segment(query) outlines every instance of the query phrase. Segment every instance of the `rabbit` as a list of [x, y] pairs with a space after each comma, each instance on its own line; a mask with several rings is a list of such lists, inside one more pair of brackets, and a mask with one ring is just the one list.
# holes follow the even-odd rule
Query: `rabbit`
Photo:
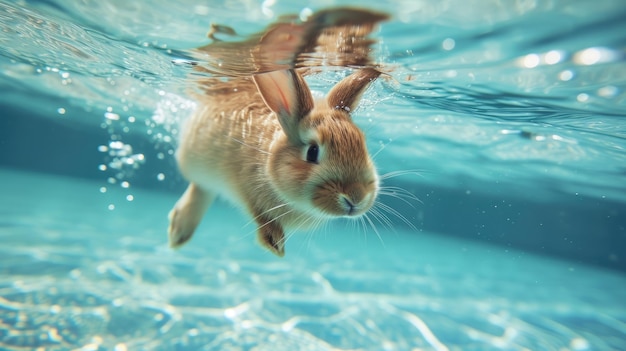
[[179, 247], [191, 238], [201, 219], [216, 196], [221, 196], [242, 207], [255, 219], [259, 243], [280, 258], [285, 254], [285, 230], [312, 227], [332, 218], [345, 217], [357, 217], [367, 212], [375, 202], [379, 189], [379, 176], [367, 149], [364, 133], [353, 123], [351, 115], [365, 90], [381, 73], [374, 68], [363, 68], [346, 77], [333, 87], [326, 98], [315, 102], [303, 77], [294, 69], [274, 71], [218, 82], [209, 87], [197, 110], [181, 131], [181, 138], [176, 157], [181, 173], [190, 183], [169, 214], [169, 242], [171, 247]]

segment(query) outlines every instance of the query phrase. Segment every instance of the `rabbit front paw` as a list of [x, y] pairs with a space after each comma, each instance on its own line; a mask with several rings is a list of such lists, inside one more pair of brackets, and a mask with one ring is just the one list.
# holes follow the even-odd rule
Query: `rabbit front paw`
[[279, 257], [283, 257], [285, 253], [285, 238], [284, 231], [281, 225], [271, 220], [266, 221], [262, 220], [257, 220], [259, 225], [258, 233], [257, 233], [259, 242], [273, 253]]

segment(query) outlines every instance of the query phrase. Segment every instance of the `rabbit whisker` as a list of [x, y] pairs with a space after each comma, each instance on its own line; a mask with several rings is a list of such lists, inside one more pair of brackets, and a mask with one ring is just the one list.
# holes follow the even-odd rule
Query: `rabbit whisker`
[[[280, 242], [284, 242], [285, 246], [287, 242], [289, 238], [290, 238], [302, 228], [303, 226], [308, 224], [308, 223], [317, 219], [311, 215], [313, 211], [311, 210], [307, 210], [299, 215], [294, 221], [299, 223], [296, 227], [292, 228], [285, 234], [284, 238], [279, 241]], [[304, 220], [301, 221], [301, 220], [304, 216]]]
[[380, 194], [378, 195], [384, 196], [388, 196], [399, 200], [403, 202], [407, 205], [414, 209], [415, 209], [415, 207], [411, 202], [406, 199], [404, 195], [399, 195], [393, 192], [390, 192], [382, 191], [378, 193]]
[[263, 150], [259, 148], [248, 144], [243, 141], [231, 136], [229, 136], [232, 140], [252, 149], [268, 155], [272, 155], [271, 154], [269, 151]]
[[364, 219], [362, 216], [360, 216], [354, 221], [355, 225], [355, 231], [357, 231], [361, 233], [362, 234], [367, 232], [367, 230]]
[[[312, 225], [314, 228], [318, 228], [321, 224], [322, 228], [320, 229], [324, 234], [324, 238], [328, 238], [329, 228], [329, 221], [325, 220], [326, 219], [319, 217], [321, 218], [316, 218]], [[309, 246], [316, 231], [312, 231], [309, 233], [311, 233], [309, 242]]]
[[380, 224], [385, 226], [386, 227], [391, 230], [394, 229], [393, 223], [391, 221], [388, 216], [387, 216], [379, 210], [381, 209], [376, 208], [372, 208], [370, 211], [372, 215]]
[[[243, 228], [247, 227], [249, 225], [256, 220], [262, 216], [270, 212], [289, 205], [289, 203], [285, 203], [278, 205], [271, 208], [265, 211], [253, 218], [244, 225]], [[289, 211], [286, 213], [290, 212], [292, 211]]]
[[378, 151], [377, 151], [371, 156], [372, 160], [375, 160], [377, 155], [386, 148], [386, 146], [392, 142], [392, 140], [391, 140], [387, 143], [382, 143]]
[[[313, 216], [314, 210], [312, 209], [308, 209], [308, 210], [300, 214], [294, 221], [299, 223], [294, 229], [295, 231], [299, 230], [306, 225], [308, 225], [312, 220], [316, 227], [322, 220], [324, 219]], [[301, 220], [304, 216], [306, 218], [305, 219], [301, 221]]]
[[294, 235], [298, 232], [301, 226], [309, 222], [310, 220], [311, 219], [306, 219], [301, 222], [300, 223], [297, 227], [291, 228], [285, 233], [285, 237], [283, 239], [285, 243]]
[[427, 172], [427, 171], [419, 169], [411, 169], [409, 170], [404, 170], [392, 171], [384, 174], [379, 177], [380, 180], [384, 180], [401, 176], [409, 174], [418, 176], [423, 177], [423, 173]]
[[349, 231], [351, 232], [355, 232], [359, 229], [357, 227], [358, 223], [358, 219], [357, 218], [353, 218], [349, 220], [348, 220], [346, 224], [346, 226], [349, 226]]
[[421, 203], [423, 203], [418, 197], [413, 194], [402, 188], [396, 187], [381, 187], [381, 190], [379, 190], [379, 195], [392, 197], [402, 201], [413, 208], [415, 207], [409, 200], [415, 201]]
[[[325, 234], [325, 238], [328, 234], [327, 229], [328, 221], [325, 221], [321, 218], [313, 218], [312, 221], [311, 226], [313, 227], [317, 227], [321, 224], [325, 225], [324, 226]], [[310, 246], [315, 233], [314, 231], [308, 231], [306, 236], [306, 240], [305, 241], [307, 249], [310, 249]]]
[[299, 214], [293, 221], [296, 225], [290, 229], [290, 233], [289, 237], [303, 228], [312, 229], [319, 227], [320, 224], [328, 225], [328, 221], [323, 217], [318, 216], [316, 208], [311, 208]]
[[384, 241], [377, 228], [376, 227], [376, 226], [369, 216], [369, 213], [365, 213], [362, 217], [368, 222], [370, 226], [377, 236], [384, 248], [385, 246], [385, 245]]
[[416, 231], [417, 231], [417, 228], [404, 216], [396, 210], [389, 206], [381, 202], [375, 202], [375, 207], [392, 215], [398, 218], [399, 219], [412, 229]]
[[325, 237], [328, 235], [329, 228], [330, 222], [328, 221], [323, 221], [321, 218], [320, 221], [323, 226], [322, 230], [323, 230]]
[[419, 200], [414, 194], [407, 190], [401, 187], [393, 186], [381, 186], [380, 188], [381, 190], [390, 191], [404, 195], [405, 195], [415, 199], [413, 200]]
[[300, 252], [306, 245], [306, 249], [309, 250], [310, 248], [310, 244], [312, 240], [313, 236], [313, 231], [307, 231], [303, 234], [305, 234], [305, 241], [300, 244], [299, 248]]
[[367, 225], [365, 221], [364, 216], [360, 216], [358, 219], [359, 224], [360, 222], [361, 228], [361, 232], [366, 243], [367, 241]]
[[279, 219], [284, 216], [289, 214], [295, 210], [292, 209], [283, 213], [278, 216], [275, 217], [261, 225], [257, 228], [257, 230], [262, 228]]

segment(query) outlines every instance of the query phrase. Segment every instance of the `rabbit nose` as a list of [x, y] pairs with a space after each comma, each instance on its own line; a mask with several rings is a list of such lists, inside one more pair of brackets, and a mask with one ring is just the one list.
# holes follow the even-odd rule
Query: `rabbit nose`
[[359, 184], [352, 184], [344, 187], [344, 191], [340, 196], [340, 205], [343, 209], [345, 213], [350, 216], [359, 214], [363, 212], [366, 201], [365, 201], [367, 193], [365, 188]]
[[340, 197], [340, 205], [346, 215], [351, 216], [355, 215], [358, 209], [357, 205], [352, 201], [355, 201], [351, 199], [345, 194], [341, 194]]
[[348, 215], [352, 215], [354, 212], [356, 207], [349, 198], [348, 198], [344, 195], [342, 195], [342, 199], [345, 206], [346, 211]]

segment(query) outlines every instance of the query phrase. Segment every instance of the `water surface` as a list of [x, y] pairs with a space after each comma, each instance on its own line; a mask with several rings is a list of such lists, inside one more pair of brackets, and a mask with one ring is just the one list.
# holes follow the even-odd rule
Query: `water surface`
[[[5, 349], [166, 350], [304, 350], [485, 350], [626, 350], [626, 309], [622, 297], [626, 282], [626, 190], [625, 7], [621, 1], [438, 1], [293, 2], [99, 1], [0, 1], [0, 167], [0, 237], [0, 347]], [[368, 145], [381, 172], [418, 170], [389, 181], [387, 185], [403, 187], [421, 200], [408, 204], [391, 198], [382, 199], [412, 225], [390, 214], [393, 226], [375, 222], [379, 234], [341, 222], [319, 232], [296, 235], [287, 244], [287, 256], [280, 261], [256, 246], [250, 220], [222, 202], [208, 213], [193, 243], [177, 252], [166, 248], [167, 212], [185, 187], [173, 161], [179, 122], [190, 114], [196, 104], [190, 97], [193, 49], [211, 43], [206, 34], [211, 23], [227, 24], [237, 30], [236, 41], [256, 33], [285, 13], [306, 18], [310, 13], [336, 5], [359, 5], [391, 15], [373, 34], [372, 59], [389, 73], [369, 90], [354, 118], [368, 135]], [[316, 94], [323, 94], [349, 70], [328, 67], [306, 78]]]

